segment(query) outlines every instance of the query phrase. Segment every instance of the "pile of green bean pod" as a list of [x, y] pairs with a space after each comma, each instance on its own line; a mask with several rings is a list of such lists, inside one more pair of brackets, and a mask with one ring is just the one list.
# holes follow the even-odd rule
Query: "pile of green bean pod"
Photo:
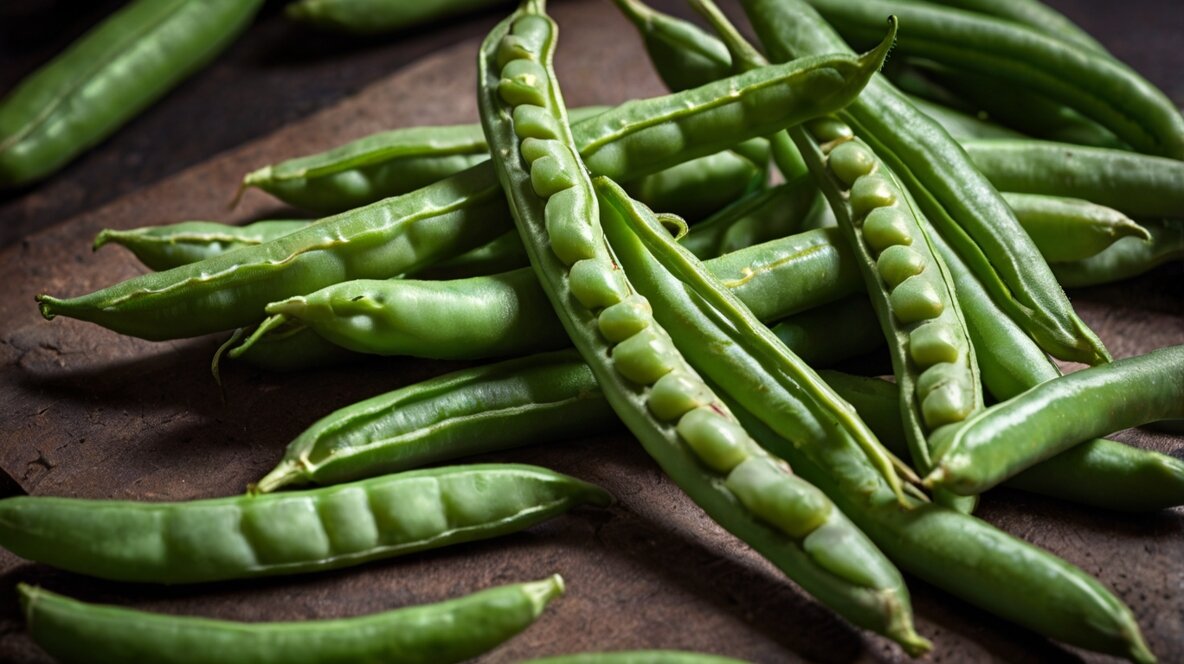
[[[1184, 256], [1184, 118], [1159, 92], [1064, 17], [1032, 0], [740, 0], [770, 58], [748, 44], [711, 0], [689, 0], [719, 37], [633, 0], [613, 0], [637, 31], [670, 95], [567, 112], [552, 63], [559, 33], [542, 0], [524, 0], [481, 44], [478, 60], [478, 124], [400, 128], [257, 169], [241, 182], [325, 219], [257, 221], [241, 226], [199, 221], [98, 233], [93, 246], [122, 245], [154, 272], [79, 297], [36, 296], [44, 317], [70, 316], [147, 340], [165, 340], [235, 330], [213, 359], [218, 380], [223, 356], [283, 371], [348, 364], [368, 354], [468, 361], [507, 358], [412, 383], [326, 414], [290, 442], [278, 463], [240, 496], [170, 503], [19, 497], [0, 500], [0, 545], [16, 555], [79, 574], [126, 582], [184, 584], [314, 572], [515, 532], [582, 505], [605, 507], [613, 500], [602, 488], [544, 468], [504, 463], [435, 467], [471, 456], [627, 430], [674, 483], [712, 518], [835, 614], [920, 656], [933, 647], [917, 630], [904, 571], [991, 613], [1067, 644], [1143, 662], [1154, 661], [1130, 607], [1088, 573], [969, 514], [983, 494], [1000, 485], [1112, 510], [1151, 511], [1184, 505], [1184, 460], [1099, 437], [1127, 427], [1184, 418], [1184, 345], [1114, 362], [1061, 289], [1115, 282]], [[436, 604], [328, 621], [241, 624], [87, 604], [22, 584], [18, 590], [33, 639], [60, 661], [463, 661], [525, 629], [565, 587], [556, 575]], [[487, 0], [436, 0], [408, 9], [364, 0], [300, 0], [287, 6], [292, 19], [353, 32], [384, 32], [493, 4]], [[531, 662], [721, 664], [735, 660], [677, 650], [566, 654]], [[42, 139], [34, 163], [59, 163], [104, 134], [67, 136], [62, 146]], [[244, 2], [233, 17], [211, 14], [206, 22], [223, 26], [205, 59], [229, 42], [258, 5]], [[111, 39], [100, 30], [76, 47], [97, 60], [93, 81], [109, 77]], [[892, 366], [890, 380], [849, 375], [853, 357]], [[15, 153], [0, 103], [0, 185]], [[153, 36], [197, 0], [171, 0]], [[1065, 376], [1050, 357], [1096, 365]], [[42, 176], [17, 163], [15, 183]], [[874, 49], [857, 56], [838, 35]], [[198, 65], [161, 58], [180, 74]], [[168, 87], [130, 104], [119, 121]], [[876, 74], [897, 45], [887, 77]]]

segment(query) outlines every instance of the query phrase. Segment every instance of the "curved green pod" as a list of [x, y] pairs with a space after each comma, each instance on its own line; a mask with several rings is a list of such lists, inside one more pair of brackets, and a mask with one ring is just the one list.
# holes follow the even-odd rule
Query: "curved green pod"
[[692, 222], [705, 218], [745, 195], [764, 188], [768, 172], [768, 142], [760, 138], [746, 142], [753, 147], [751, 158], [736, 150], [723, 151], [688, 161], [624, 185], [631, 195], [654, 209], [681, 216]]
[[1024, 135], [1006, 127], [913, 94], [908, 94], [908, 101], [920, 111], [941, 125], [944, 130], [953, 138], [960, 141], [968, 139], [1023, 139]]
[[[1151, 240], [1150, 231], [1116, 210], [1081, 199], [1033, 194], [1003, 193], [1004, 198], [1015, 213], [1024, 229], [1040, 249], [1045, 259], [1051, 263], [1084, 260], [1103, 251], [1121, 239], [1129, 237], [1141, 241]], [[1063, 286], [1068, 285], [1057, 275]], [[1054, 275], [1058, 269], [1053, 264]]]
[[1175, 346], [1076, 372], [1044, 382], [963, 422], [946, 427], [935, 434], [935, 467], [925, 480], [927, 485], [944, 488], [964, 495], [984, 491], [1042, 460], [1096, 436], [1159, 420], [1184, 417], [1184, 346]]
[[[956, 142], [936, 123], [912, 107], [902, 95], [881, 78], [874, 78], [862, 94], [839, 114], [907, 186], [923, 214], [965, 260], [989, 292], [992, 299], [1047, 351], [1059, 357], [1093, 364], [1109, 359], [1101, 340], [1079, 318], [1036, 247], [1029, 241], [1002, 197], [976, 169]], [[744, 0], [743, 4], [757, 32], [775, 60], [818, 52], [846, 52], [848, 47], [808, 4], [800, 1]]]
[[129, 3], [24, 80], [0, 102], [0, 186], [17, 186], [44, 178], [109, 135], [224, 50], [244, 30], [262, 4], [262, 0], [139, 0]]
[[699, 258], [705, 260], [721, 257], [734, 251], [779, 238], [788, 236], [819, 225], [825, 206], [815, 187], [808, 178], [803, 177], [753, 193], [741, 198], [702, 221], [693, 225], [680, 242]]
[[239, 248], [261, 244], [303, 228], [312, 222], [306, 220], [264, 220], [241, 226], [203, 221], [189, 221], [165, 225], [142, 227], [128, 230], [104, 229], [97, 234], [92, 246], [95, 251], [109, 243], [126, 247], [146, 266], [154, 270], [164, 270], [206, 259]]
[[1184, 223], [1174, 220], [1144, 223], [1151, 236], [1148, 241], [1133, 237], [1122, 239], [1100, 253], [1084, 260], [1054, 264], [1051, 268], [1065, 287], [1083, 287], [1109, 283], [1138, 276], [1168, 262], [1184, 260]]
[[1005, 140], [982, 139], [964, 141], [963, 146], [977, 168], [1001, 191], [1079, 198], [1117, 209], [1133, 217], [1184, 217], [1184, 163], [1178, 160], [1139, 154], [1120, 150], [1035, 140]]
[[367, 35], [388, 33], [502, 4], [505, 0], [432, 0], [424, 2], [391, 2], [387, 0], [296, 0], [285, 5], [285, 16], [293, 21], [348, 33]]
[[[46, 294], [38, 295], [41, 312], [47, 318], [64, 315], [97, 323], [115, 331], [152, 340], [187, 337], [254, 324], [266, 304], [350, 279], [390, 277], [410, 272], [483, 245], [509, 230], [511, 223], [491, 165], [482, 163], [414, 192], [327, 218], [277, 240], [167, 271], [139, 276], [90, 294], [63, 300]], [[591, 169], [633, 179], [756, 138], [849, 101], [859, 91], [871, 68], [851, 56], [827, 56], [774, 66], [676, 94], [625, 104], [578, 124], [572, 135]]]
[[694, 40], [693, 29], [686, 22], [653, 9], [638, 0], [614, 0], [620, 10], [638, 30], [642, 37], [644, 47], [657, 73], [670, 90], [677, 91], [693, 88], [728, 76], [734, 73], [730, 56], [726, 49], [717, 42]]
[[565, 588], [561, 576], [555, 575], [545, 580], [495, 587], [452, 600], [347, 618], [298, 622], [248, 623], [150, 613], [116, 606], [88, 604], [22, 583], [18, 585], [23, 613], [34, 641], [60, 663], [117, 664], [134, 661], [164, 664], [224, 664], [228, 662], [312, 664], [330, 661], [380, 661], [429, 664], [465, 661], [491, 649], [528, 627]]
[[[596, 198], [568, 127], [561, 94], [551, 66], [557, 28], [543, 12], [541, 2], [526, 0], [516, 13], [494, 28], [481, 47], [478, 63], [479, 107], [496, 168], [535, 271], [577, 349], [586, 360], [616, 412], [668, 474], [725, 527], [746, 540], [811, 593], [858, 624], [887, 633], [912, 649], [923, 650], [929, 645], [913, 633], [907, 599], [898, 576], [823, 495], [757, 448], [675, 349], [643, 298], [637, 297], [603, 239]], [[814, 88], [808, 74], [775, 93], [783, 99]], [[664, 134], [705, 131], [694, 123], [664, 124]], [[858, 69], [876, 67], [886, 47], [852, 65]], [[817, 98], [781, 107], [781, 111], [809, 113]], [[605, 159], [605, 152], [594, 150], [584, 156], [592, 161]]]
[[1104, 54], [1106, 49], [1090, 35], [1065, 16], [1038, 0], [929, 0], [935, 3], [997, 17], [1011, 21], [1045, 33], [1049, 35]]
[[902, 53], [928, 58], [972, 72], [1004, 79], [1018, 86], [1035, 90], [1071, 107], [1115, 133], [1121, 139], [1142, 152], [1184, 159], [1184, 118], [1171, 100], [1130, 68], [1107, 55], [1051, 37], [1039, 31], [1009, 21], [923, 3], [876, 0], [848, 3], [837, 0], [809, 0], [824, 18], [849, 39], [873, 39], [885, 14], [896, 13], [911, 29], [902, 33], [898, 46]]
[[535, 466], [486, 464], [414, 471], [320, 489], [258, 496], [249, 495], [175, 503], [158, 503], [19, 496], [0, 500], [0, 545], [16, 555], [77, 573], [120, 581], [160, 583], [189, 583], [336, 569], [387, 557], [511, 533], [583, 504], [607, 505], [612, 499], [599, 487]]

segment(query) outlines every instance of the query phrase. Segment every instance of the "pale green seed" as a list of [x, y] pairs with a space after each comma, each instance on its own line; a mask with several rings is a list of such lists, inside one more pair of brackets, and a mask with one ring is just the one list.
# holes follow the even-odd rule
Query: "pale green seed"
[[832, 508], [830, 501], [816, 488], [793, 475], [788, 468], [775, 462], [771, 458], [752, 456], [732, 470], [724, 483], [748, 509], [786, 534], [795, 538], [802, 538], [822, 524], [829, 515]]
[[877, 271], [890, 289], [895, 287], [910, 277], [921, 274], [926, 268], [926, 257], [909, 247], [902, 244], [895, 244], [883, 249], [876, 263]]
[[749, 457], [753, 444], [744, 430], [739, 424], [726, 418], [710, 407], [701, 407], [690, 411], [681, 417], [676, 428], [679, 435], [705, 465], [719, 473], [727, 473]]
[[961, 421], [968, 417], [973, 409], [969, 391], [958, 383], [945, 383], [925, 396], [921, 405], [922, 415], [926, 425], [931, 430], [942, 425]]
[[829, 155], [827, 162], [830, 169], [841, 182], [849, 189], [859, 178], [870, 174], [876, 169], [877, 160], [870, 150], [857, 142], [849, 141], [834, 148]]
[[573, 215], [572, 211], [587, 208], [589, 204], [586, 191], [578, 187], [573, 187], [556, 193], [547, 200], [544, 212], [545, 225], [552, 250], [563, 263], [569, 266], [581, 260], [594, 258], [598, 242], [595, 226], [579, 215]]
[[933, 321], [915, 328], [909, 335], [909, 353], [915, 363], [920, 367], [924, 368], [945, 362], [957, 362], [961, 347], [952, 326], [942, 321]]
[[537, 62], [527, 59], [515, 59], [506, 63], [501, 72], [501, 79], [498, 84], [498, 92], [503, 101], [512, 106], [531, 104], [543, 107], [548, 106], [547, 89], [547, 75], [543, 67]]
[[531, 104], [523, 104], [513, 109], [513, 126], [515, 133], [520, 139], [533, 138], [545, 140], [558, 140], [562, 134], [557, 120], [546, 108]]
[[603, 337], [611, 343], [619, 343], [633, 336], [650, 326], [653, 320], [652, 309], [647, 299], [640, 295], [634, 294], [629, 296], [622, 301], [603, 310], [598, 317], [598, 327]]
[[537, 56], [532, 51], [532, 45], [521, 37], [513, 34], [508, 34], [499, 42], [496, 60], [499, 70], [503, 69], [510, 61], [520, 59], [531, 59]]
[[545, 156], [552, 156], [561, 151], [563, 146], [562, 142], [556, 140], [552, 140], [533, 138], [527, 138], [522, 140], [520, 147], [520, 151], [524, 160], [530, 164]]
[[669, 340], [664, 334], [659, 334], [653, 326], [638, 333], [613, 347], [611, 357], [615, 369], [624, 377], [640, 385], [649, 386], [674, 369], [679, 356]]
[[675, 370], [662, 377], [653, 385], [647, 398], [647, 404], [654, 417], [661, 421], [672, 421], [694, 409], [711, 404], [715, 398], [709, 388], [697, 377], [682, 371]]
[[904, 211], [894, 206], [876, 209], [869, 214], [863, 224], [863, 236], [870, 247], [878, 254], [884, 251], [889, 247], [899, 245], [910, 245], [912, 241], [912, 235], [909, 223]]
[[874, 175], [869, 175], [857, 179], [851, 187], [850, 196], [850, 202], [854, 218], [862, 218], [873, 210], [890, 206], [896, 202], [898, 195], [896, 189], [882, 177]]
[[569, 274], [569, 281], [571, 292], [586, 309], [597, 310], [611, 306], [623, 300], [628, 294], [622, 283], [619, 272], [606, 262], [598, 259], [584, 259], [573, 264]]
[[843, 141], [848, 141], [854, 138], [854, 134], [851, 128], [845, 123], [833, 117], [823, 117], [809, 121], [806, 125], [806, 129], [817, 142], [822, 144]]
[[962, 389], [970, 389], [967, 380], [967, 373], [964, 368], [953, 362], [943, 362], [930, 366], [921, 373], [916, 382], [916, 391], [918, 398], [923, 399], [937, 389], [948, 384], [958, 385]]
[[907, 279], [892, 290], [889, 296], [889, 300], [893, 313], [899, 321], [906, 324], [935, 318], [943, 313], [944, 305], [937, 290], [924, 274]]
[[518, 37], [528, 44], [531, 53], [541, 53], [543, 46], [551, 35], [551, 25], [547, 19], [537, 15], [524, 15], [515, 20], [510, 30], [511, 34]]
[[569, 157], [565, 158], [557, 155], [545, 155], [531, 163], [530, 174], [532, 187], [536, 194], [543, 198], [547, 198], [561, 191], [574, 187], [577, 181], [578, 174], [575, 169], [579, 166]]

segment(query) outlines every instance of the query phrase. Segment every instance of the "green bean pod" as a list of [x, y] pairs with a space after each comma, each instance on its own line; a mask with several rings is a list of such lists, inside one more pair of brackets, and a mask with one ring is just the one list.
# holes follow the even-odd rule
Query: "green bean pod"
[[654, 209], [678, 215], [690, 221], [696, 221], [707, 217], [747, 194], [764, 188], [768, 172], [769, 151], [768, 142], [761, 139], [754, 139], [748, 142], [753, 148], [751, 158], [735, 150], [724, 151], [691, 160], [626, 184], [626, 189], [636, 198]]
[[60, 663], [114, 664], [137, 661], [164, 664], [188, 664], [240, 662], [296, 664], [335, 661], [380, 661], [423, 664], [465, 661], [493, 648], [528, 627], [564, 589], [563, 579], [557, 574], [544, 580], [496, 587], [451, 600], [348, 618], [299, 622], [248, 623], [150, 613], [116, 606], [88, 604], [25, 584], [18, 585], [23, 613], [34, 641]]
[[285, 5], [285, 16], [289, 19], [301, 23], [352, 34], [370, 35], [388, 33], [502, 4], [505, 0], [433, 0], [426, 2], [392, 2], [388, 0], [298, 0]]
[[[1123, 238], [1129, 237], [1144, 242], [1151, 239], [1150, 231], [1116, 210], [1081, 199], [1033, 194], [1003, 193], [1004, 198], [1015, 213], [1023, 227], [1049, 263], [1084, 260], [1101, 252]], [[1055, 274], [1057, 268], [1051, 265]]]
[[148, 268], [159, 271], [195, 262], [246, 246], [254, 246], [296, 231], [308, 225], [309, 220], [264, 220], [241, 226], [202, 221], [189, 221], [166, 225], [150, 226], [126, 230], [104, 229], [95, 238], [92, 247], [95, 251], [109, 243], [126, 247]]
[[851, 38], [870, 39], [875, 35], [885, 15], [895, 13], [911, 28], [902, 34], [898, 47], [902, 53], [933, 59], [958, 68], [999, 78], [1041, 92], [1093, 119], [1142, 152], [1184, 159], [1184, 119], [1175, 105], [1162, 92], [1125, 65], [1103, 53], [1069, 43], [1015, 23], [978, 14], [920, 3], [868, 0], [852, 3], [835, 0], [808, 0], [834, 27]]
[[959, 141], [970, 139], [1023, 139], [1024, 135], [1000, 125], [981, 118], [911, 94], [907, 98], [910, 103], [923, 113], [938, 123], [953, 138]]
[[1137, 238], [1124, 238], [1095, 256], [1079, 261], [1054, 264], [1053, 269], [1061, 283], [1067, 287], [1082, 287], [1110, 283], [1138, 276], [1168, 262], [1184, 260], [1184, 225], [1178, 221], [1169, 220], [1162, 222], [1144, 222], [1151, 237], [1148, 241]]
[[21, 82], [0, 103], [0, 187], [22, 185], [46, 177], [106, 137], [220, 53], [244, 30], [260, 7], [263, 0], [138, 0], [119, 10]]
[[828, 366], [881, 349], [886, 344], [876, 314], [864, 295], [859, 294], [800, 313], [776, 323], [771, 329], [774, 335], [794, 353], [813, 368]]
[[661, 650], [642, 650], [640, 651], [626, 651], [583, 653], [554, 656], [528, 660], [519, 664], [745, 664], [744, 661], [726, 657], [683, 651]]
[[[316, 365], [340, 355], [319, 352], [314, 341], [294, 337], [320, 337], [333, 345], [360, 353], [460, 360], [518, 355], [563, 347], [570, 343], [537, 278], [528, 267], [510, 272], [450, 281], [427, 281], [407, 279], [349, 281], [266, 306], [270, 316], [244, 342], [228, 351], [228, 357], [255, 363], [255, 356], [261, 356], [264, 368], [274, 364], [284, 350], [297, 356], [282, 368], [291, 370], [308, 361]], [[859, 276], [835, 238], [835, 229], [819, 229], [741, 250], [705, 264], [762, 321], [772, 321], [846, 297], [860, 290]], [[808, 323], [800, 320], [797, 325], [815, 332], [822, 321], [816, 316]], [[847, 356], [844, 348], [836, 357]]]
[[603, 398], [588, 367], [572, 349], [534, 355], [452, 373], [409, 386], [347, 406], [320, 419], [290, 442], [280, 463], [252, 487], [252, 491], [267, 492], [296, 484], [331, 484], [453, 460], [468, 455], [501, 450], [563, 438], [593, 435], [615, 428], [617, 420]]
[[[809, 592], [857, 624], [884, 632], [917, 651], [929, 645], [913, 633], [907, 599], [898, 575], [822, 495], [758, 449], [684, 360], [653, 318], [644, 299], [636, 296], [602, 238], [596, 196], [576, 152], [551, 64], [557, 30], [537, 1], [528, 1], [490, 33], [479, 52], [478, 86], [479, 106], [496, 167], [533, 266], [566, 330], [596, 377], [610, 404], [664, 470], [722, 525], [751, 544]], [[800, 93], [813, 87], [808, 76], [780, 91], [796, 101]], [[790, 117], [810, 111], [817, 99], [790, 105]], [[855, 66], [864, 68], [883, 54], [879, 52]], [[702, 131], [704, 127], [675, 125], [672, 129]]]
[[175, 503], [158, 503], [21, 496], [0, 500], [0, 545], [16, 555], [77, 573], [119, 581], [162, 583], [189, 583], [336, 569], [378, 559], [515, 532], [582, 504], [607, 505], [612, 499], [596, 486], [536, 466], [491, 464], [437, 468], [381, 477], [350, 484], [291, 493], [231, 497]]
[[935, 433], [936, 468], [924, 479], [927, 485], [944, 488], [963, 495], [982, 492], [1036, 463], [1093, 437], [1158, 420], [1184, 417], [1184, 346], [1172, 346], [1143, 355], [1080, 371], [1042, 383], [1015, 397], [985, 410], [964, 422], [946, 427]]
[[[416, 270], [487, 243], [512, 227], [492, 166], [482, 163], [424, 188], [319, 221], [308, 228], [267, 243], [167, 271], [137, 277], [87, 295], [62, 300], [44, 293], [37, 298], [44, 317], [64, 315], [97, 323], [115, 331], [154, 340], [193, 336], [255, 324], [266, 304], [350, 279], [387, 278]], [[873, 60], [828, 56], [762, 69], [677, 94], [631, 102], [579, 123], [573, 134], [589, 168], [627, 179], [640, 177], [756, 138], [850, 101], [873, 70]]]
[[1133, 217], [1163, 217], [1184, 218], [1184, 163], [1177, 160], [1137, 154], [1125, 151], [1034, 140], [984, 140], [964, 141], [963, 146], [977, 168], [1002, 191], [1079, 198], [1117, 209]]
[[[462, 171], [488, 159], [488, 150], [480, 125], [474, 124], [409, 127], [371, 134], [322, 152], [303, 156], [264, 166], [245, 175], [239, 188], [258, 188], [290, 205], [323, 214], [337, 213], [416, 190]], [[573, 116], [582, 119], [604, 112], [608, 107], [593, 106], [574, 110]]]
[[659, 76], [671, 91], [685, 90], [727, 77], [734, 73], [730, 56], [721, 43], [693, 39], [694, 27], [682, 20], [654, 10], [638, 0], [615, 0], [620, 11], [638, 30], [649, 58]]
[[[1105, 362], [1109, 357], [1100, 340], [1077, 315], [1035, 246], [1029, 241], [1005, 202], [940, 126], [915, 109], [883, 78], [874, 78], [862, 94], [839, 114], [907, 186], [926, 218], [966, 260], [998, 305], [1018, 322], [1044, 349], [1061, 358], [1091, 363]], [[744, 0], [743, 4], [764, 44], [776, 60], [789, 59], [791, 55], [848, 50], [843, 42], [816, 12], [802, 1]]]
[[1105, 48], [1090, 35], [1062, 14], [1037, 0], [929, 0], [936, 3], [1005, 19], [1045, 33], [1049, 35], [1101, 53], [1106, 53]]

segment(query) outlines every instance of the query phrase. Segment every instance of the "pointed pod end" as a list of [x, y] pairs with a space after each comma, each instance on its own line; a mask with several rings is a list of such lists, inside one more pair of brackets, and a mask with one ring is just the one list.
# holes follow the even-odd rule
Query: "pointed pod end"
[[61, 305], [63, 301], [46, 294], [40, 294], [34, 297], [38, 305], [41, 315], [47, 320], [51, 320], [59, 314], [54, 310]]
[[118, 231], [111, 229], [103, 229], [97, 234], [92, 243], [92, 251], [96, 251], [113, 239], [118, 238]]
[[554, 574], [547, 579], [522, 584], [522, 590], [528, 597], [533, 607], [535, 615], [539, 615], [551, 600], [563, 595], [565, 591], [565, 583], [560, 574]]
[[1150, 650], [1146, 644], [1138, 627], [1132, 620], [1130, 627], [1126, 634], [1128, 646], [1128, 650], [1126, 656], [1133, 662], [1137, 664], [1153, 664], [1157, 661], [1156, 657]]
[[273, 492], [278, 489], [305, 482], [307, 479], [304, 466], [300, 463], [289, 459], [284, 459], [277, 466], [256, 482], [248, 485], [247, 492], [252, 495], [259, 495]]
[[868, 66], [872, 67], [874, 71], [879, 71], [883, 65], [895, 43], [898, 30], [898, 18], [894, 15], [888, 16], [888, 32], [884, 38], [878, 46], [860, 57], [861, 62]]

